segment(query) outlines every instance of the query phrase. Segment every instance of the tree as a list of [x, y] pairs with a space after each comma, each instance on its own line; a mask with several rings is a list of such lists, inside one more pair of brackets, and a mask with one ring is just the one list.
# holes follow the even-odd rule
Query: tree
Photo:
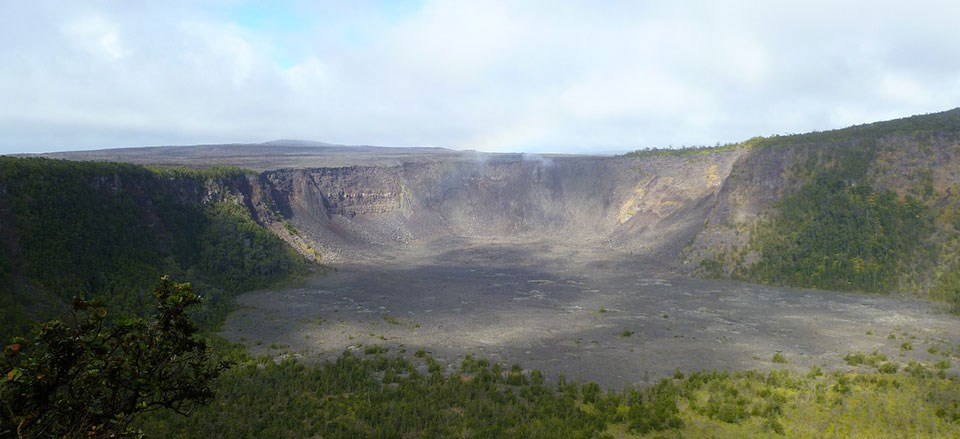
[[39, 437], [139, 436], [140, 432], [131, 426], [137, 415], [164, 407], [185, 415], [198, 405], [208, 403], [214, 395], [209, 384], [229, 365], [211, 359], [204, 342], [195, 338], [197, 329], [187, 314], [188, 308], [202, 301], [189, 284], [173, 282], [165, 275], [153, 290], [158, 304], [152, 319], [126, 317], [108, 318], [107, 308], [96, 302], [74, 299], [71, 323], [55, 320], [40, 324], [32, 340], [18, 338], [5, 348], [0, 364], [5, 376], [0, 378], [0, 436]]

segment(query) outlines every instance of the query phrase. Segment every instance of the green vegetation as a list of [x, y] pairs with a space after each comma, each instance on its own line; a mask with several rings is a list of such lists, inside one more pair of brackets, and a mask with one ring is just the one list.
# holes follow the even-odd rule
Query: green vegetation
[[931, 195], [927, 197], [937, 231], [925, 243], [925, 247], [929, 248], [931, 254], [923, 265], [932, 266], [933, 281], [929, 291], [929, 297], [948, 303], [952, 305], [952, 312], [960, 315], [960, 185], [953, 184], [942, 191], [930, 189]]
[[284, 243], [252, 220], [242, 205], [222, 201], [204, 209], [206, 224], [200, 235], [199, 259], [197, 269], [211, 279], [215, 285], [229, 290], [238, 291], [248, 290], [267, 286], [303, 269], [304, 265], [303, 259]]
[[150, 310], [150, 284], [143, 281], [166, 274], [189, 281], [206, 299], [197, 316], [206, 327], [217, 324], [229, 309], [229, 297], [237, 291], [266, 286], [306, 271], [306, 261], [252, 219], [239, 189], [250, 182], [244, 171], [224, 167], [204, 171], [177, 169], [152, 169], [131, 165], [1, 157], [0, 166], [0, 338], [25, 333], [34, 322], [62, 314], [73, 295], [99, 300], [114, 308], [144, 314]]
[[288, 233], [295, 236], [301, 236], [300, 232], [290, 223], [286, 221], [283, 221], [283, 226]]
[[849, 353], [844, 357], [844, 361], [851, 366], [867, 365], [876, 368], [883, 362], [887, 361], [886, 355], [880, 354], [876, 350], [869, 354], [859, 353], [861, 352], [853, 353]]
[[743, 146], [754, 148], [780, 147], [801, 144], [834, 144], [865, 141], [875, 141], [885, 136], [926, 134], [944, 132], [955, 132], [960, 125], [960, 108], [947, 111], [924, 115], [919, 115], [893, 120], [853, 126], [841, 129], [790, 135], [776, 135], [768, 137], [756, 137], [743, 143]]
[[948, 111], [854, 126], [840, 129], [799, 134], [763, 136], [754, 137], [743, 142], [711, 146], [683, 146], [679, 148], [646, 148], [623, 154], [628, 157], [679, 157], [701, 155], [731, 150], [738, 148], [766, 148], [792, 146], [802, 144], [831, 144], [854, 143], [866, 141], [873, 142], [885, 136], [926, 134], [944, 132], [955, 132], [960, 125], [960, 108]]
[[[912, 293], [949, 303], [960, 314], [960, 239], [960, 187], [938, 167], [941, 160], [954, 160], [956, 140], [960, 134], [960, 108], [949, 111], [822, 132], [754, 138], [740, 144], [747, 152], [740, 164], [755, 164], [764, 168], [733, 169], [734, 181], [747, 175], [750, 181], [739, 181], [740, 189], [749, 190], [758, 180], [776, 181], [783, 193], [770, 210], [762, 212], [758, 220], [735, 223], [735, 234], [749, 237], [698, 262], [697, 273], [711, 278], [728, 276], [755, 282], [848, 291], [877, 292], [898, 291]], [[783, 162], [790, 163], [783, 170], [776, 167]]]
[[339, 359], [312, 366], [290, 360], [275, 362], [263, 357], [227, 371], [216, 383], [217, 399], [187, 419], [163, 412], [143, 423], [146, 433], [156, 437], [620, 437], [768, 437], [773, 436], [810, 437], [862, 435], [866, 437], [948, 437], [960, 433], [960, 402], [957, 379], [938, 376], [927, 366], [915, 362], [898, 374], [896, 364], [882, 363], [874, 373], [844, 372], [799, 374], [784, 370], [765, 372], [698, 372], [685, 376], [680, 372], [649, 387], [609, 391], [593, 383], [575, 384], [560, 376], [548, 383], [540, 371], [524, 371], [520, 365], [505, 366], [468, 356], [450, 373], [444, 373], [436, 360], [421, 351], [412, 359], [388, 355], [385, 349], [369, 348], [364, 356], [345, 352]]
[[792, 172], [808, 182], [797, 191], [783, 197], [777, 205], [778, 214], [775, 218], [761, 223], [753, 235], [749, 248], [759, 254], [759, 261], [734, 273], [742, 277], [763, 282], [846, 291], [887, 292], [896, 285], [900, 265], [915, 254], [916, 247], [933, 231], [924, 205], [909, 196], [902, 199], [894, 192], [874, 190], [866, 180], [867, 169], [874, 153], [872, 145], [865, 144], [846, 148], [830, 149], [809, 155], [807, 162], [800, 165]]
[[107, 307], [77, 298], [73, 305], [74, 313], [72, 321], [53, 320], [40, 325], [33, 339], [19, 338], [5, 348], [0, 364], [6, 378], [0, 380], [0, 437], [137, 437], [139, 432], [130, 425], [143, 413], [163, 409], [176, 413], [186, 414], [198, 404], [206, 403], [214, 396], [209, 383], [226, 368], [226, 363], [214, 361], [209, 356], [206, 344], [194, 337], [197, 329], [186, 314], [189, 308], [202, 302], [188, 284], [177, 284], [164, 277], [154, 290], [156, 312], [152, 319], [124, 317], [108, 318]]
[[677, 148], [648, 148], [637, 150], [624, 154], [624, 156], [637, 158], [652, 157], [684, 157], [700, 155], [733, 150], [743, 145], [734, 143], [722, 145], [718, 144], [714, 146], [684, 146]]
[[879, 366], [878, 371], [882, 373], [891, 374], [896, 373], [899, 367], [897, 364], [893, 363], [884, 363]]
[[[902, 365], [879, 353], [849, 353], [843, 360], [853, 369], [826, 373], [817, 366], [802, 375], [788, 370], [676, 373], [648, 387], [607, 390], [594, 383], [577, 383], [468, 356], [450, 368], [419, 348], [409, 359], [376, 344], [317, 365], [263, 356], [255, 359], [215, 338], [213, 351], [237, 359], [237, 366], [225, 371], [198, 339], [184, 309], [200, 302], [189, 286], [164, 280], [153, 292], [160, 299], [157, 317], [114, 317], [93, 301], [76, 300], [74, 323], [45, 323], [33, 340], [19, 339], [5, 348], [0, 383], [0, 436], [71, 436], [135, 434], [138, 427], [154, 437], [766, 437], [960, 437], [960, 383], [947, 373], [951, 359]], [[204, 171], [139, 167], [128, 165], [0, 158], [0, 336], [19, 332], [35, 319], [64, 312], [68, 298], [81, 294], [143, 316], [156, 306], [143, 279], [167, 273], [192, 281], [207, 299], [193, 314], [211, 327], [226, 313], [232, 293], [281, 281], [305, 270], [304, 261], [254, 221], [241, 188], [250, 181], [246, 171], [228, 168]], [[735, 256], [735, 277], [800, 286], [876, 292], [892, 290], [908, 267], [937, 232], [947, 249], [957, 238], [943, 230], [960, 230], [960, 187], [935, 207], [930, 184], [905, 196], [874, 188], [868, 168], [876, 155], [876, 140], [891, 133], [931, 132], [960, 126], [960, 110], [935, 115], [798, 136], [774, 136], [721, 147], [638, 151], [630, 156], [689, 156], [739, 147], [766, 148], [801, 144], [826, 145], [801, 152], [806, 160], [788, 172], [793, 190], [776, 205], [778, 213], [755, 226], [747, 247]], [[934, 295], [960, 306], [960, 261], [952, 259], [937, 267]], [[702, 272], [722, 274], [729, 261], [704, 260]], [[385, 324], [419, 326], [385, 314]], [[789, 360], [778, 351], [770, 360], [781, 365]], [[175, 416], [209, 400], [189, 417]], [[289, 234], [299, 234], [290, 223], [282, 223]], [[911, 342], [903, 340], [901, 351], [913, 350]], [[274, 352], [290, 346], [271, 343]], [[743, 265], [747, 252], [756, 262]], [[635, 334], [623, 328], [621, 338]]]

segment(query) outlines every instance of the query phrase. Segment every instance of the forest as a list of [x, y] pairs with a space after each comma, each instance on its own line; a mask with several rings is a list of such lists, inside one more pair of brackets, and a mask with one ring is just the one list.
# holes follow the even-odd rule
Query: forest
[[[204, 309], [196, 316], [206, 327], [214, 327], [230, 309], [230, 295], [294, 278], [310, 269], [308, 263], [287, 245], [252, 219], [238, 189], [248, 179], [245, 170], [218, 168], [200, 171], [183, 169], [153, 168], [122, 164], [0, 157], [0, 294], [0, 335], [5, 339], [25, 332], [33, 322], [61, 314], [74, 296], [101, 300], [109, 306], [137, 313], [148, 311], [151, 301], [148, 292], [163, 274], [191, 283], [205, 299]], [[218, 197], [206, 197], [210, 193], [219, 193]]]
[[749, 247], [759, 252], [760, 261], [734, 275], [763, 282], [845, 291], [888, 292], [895, 286], [902, 261], [916, 258], [918, 246], [934, 229], [927, 207], [909, 194], [902, 198], [892, 191], [875, 189], [866, 181], [867, 166], [871, 161], [872, 147], [859, 146], [830, 150], [818, 156], [814, 156], [793, 172], [809, 182], [794, 193], [786, 195], [778, 204], [779, 215], [773, 220], [760, 224]]
[[934, 178], [938, 158], [948, 160], [956, 151], [956, 128], [960, 122], [960, 110], [811, 133], [754, 138], [737, 145], [744, 150], [791, 162], [779, 171], [784, 193], [754, 220], [736, 225], [736, 233], [749, 237], [745, 243], [734, 245], [698, 262], [697, 274], [709, 277], [725, 277], [768, 284], [843, 291], [908, 294], [948, 303], [955, 313], [960, 313], [960, 227], [959, 188], [948, 175]]

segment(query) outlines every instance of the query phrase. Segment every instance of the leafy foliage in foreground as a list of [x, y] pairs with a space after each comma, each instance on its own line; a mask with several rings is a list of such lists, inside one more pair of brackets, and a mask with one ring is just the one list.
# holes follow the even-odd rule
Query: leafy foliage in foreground
[[149, 280], [167, 274], [191, 282], [207, 299], [199, 316], [206, 325], [220, 320], [228, 309], [226, 298], [235, 291], [265, 286], [306, 271], [304, 259], [253, 220], [244, 202], [243, 188], [250, 183], [247, 175], [238, 169], [217, 169], [202, 171], [150, 169], [134, 165], [0, 157], [0, 306], [0, 337], [26, 332], [33, 322], [58, 315], [75, 295], [102, 300], [108, 306], [145, 314], [151, 305]]
[[766, 437], [782, 435], [793, 437], [822, 437], [825, 432], [842, 436], [886, 437], [897, 436], [936, 437], [960, 434], [960, 387], [956, 380], [917, 363], [904, 368], [901, 373], [882, 373], [854, 369], [848, 372], [800, 374], [782, 370], [766, 372], [704, 372], [662, 380], [651, 387], [606, 391], [595, 383], [577, 384], [560, 378], [548, 383], [540, 371], [525, 371], [518, 365], [508, 368], [468, 356], [455, 370], [445, 371], [435, 359], [421, 352], [411, 359], [389, 355], [380, 347], [361, 354], [345, 353], [339, 359], [312, 366], [288, 359], [277, 363], [267, 357], [227, 371], [217, 382], [218, 399], [189, 418], [156, 415], [144, 424], [145, 431], [156, 437], [551, 437]]
[[140, 431], [129, 427], [138, 414], [163, 408], [184, 414], [214, 397], [209, 383], [222, 372], [227, 365], [211, 361], [205, 342], [195, 339], [197, 329], [187, 315], [188, 308], [198, 305], [201, 301], [188, 284], [178, 284], [164, 277], [153, 291], [156, 301], [156, 313], [152, 320], [123, 317], [109, 320], [107, 309], [99, 304], [78, 299], [74, 303], [74, 322], [55, 320], [41, 324], [33, 340], [19, 339], [5, 349], [0, 365], [6, 377], [0, 380], [0, 437], [37, 437], [138, 436]]

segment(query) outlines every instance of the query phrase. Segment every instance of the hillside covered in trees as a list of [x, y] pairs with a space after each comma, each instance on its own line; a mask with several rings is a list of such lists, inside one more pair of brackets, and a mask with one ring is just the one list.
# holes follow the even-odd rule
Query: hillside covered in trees
[[147, 294], [162, 274], [191, 283], [206, 300], [200, 318], [209, 323], [220, 321], [228, 308], [229, 297], [241, 291], [267, 286], [308, 271], [306, 260], [252, 219], [250, 206], [248, 173], [229, 168], [200, 171], [153, 168], [132, 165], [40, 159], [0, 158], [0, 306], [0, 333], [5, 339], [29, 329], [30, 322], [59, 315], [74, 296], [98, 299], [113, 307], [136, 313], [146, 312], [153, 299]]
[[724, 184], [717, 204], [695, 240], [688, 245], [681, 259], [703, 276], [725, 276], [756, 282], [833, 290], [914, 294], [960, 305], [960, 221], [960, 174], [960, 109], [946, 112], [823, 132], [752, 139], [740, 145], [743, 151]]

